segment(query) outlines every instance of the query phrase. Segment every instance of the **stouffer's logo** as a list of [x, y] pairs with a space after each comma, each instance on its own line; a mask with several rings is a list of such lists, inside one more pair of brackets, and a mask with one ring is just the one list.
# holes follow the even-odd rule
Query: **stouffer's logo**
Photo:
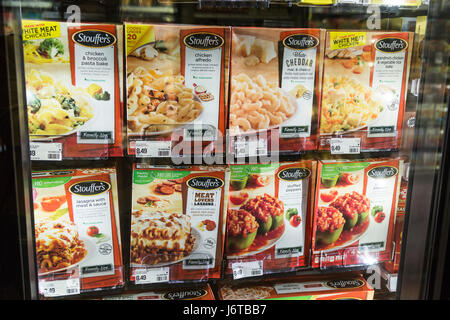
[[194, 33], [189, 35], [185, 37], [183, 41], [185, 45], [191, 48], [195, 49], [208, 50], [215, 49], [220, 47], [224, 44], [224, 40], [221, 36], [211, 33], [201, 32], [203, 33]]
[[288, 168], [283, 170], [278, 173], [278, 177], [283, 180], [294, 181], [300, 180], [306, 178], [310, 175], [310, 171], [308, 169], [304, 168]]
[[375, 48], [383, 52], [393, 53], [394, 52], [399, 52], [404, 50], [408, 47], [408, 43], [404, 40], [399, 38], [386, 38], [378, 40], [375, 44]]
[[72, 194], [81, 195], [95, 195], [103, 193], [109, 190], [111, 186], [110, 184], [103, 181], [100, 181], [97, 180], [93, 181], [85, 181], [74, 184], [70, 186], [69, 190]]
[[85, 30], [74, 33], [72, 37], [73, 41], [81, 45], [91, 47], [97, 47], [97, 48], [110, 46], [116, 43], [116, 37], [112, 34], [108, 32], [99, 30]]
[[211, 190], [219, 188], [223, 186], [224, 182], [220, 179], [213, 177], [206, 176], [204, 177], [196, 177], [191, 179], [187, 181], [187, 185], [195, 189], [207, 190]]
[[333, 280], [326, 282], [326, 286], [336, 289], [343, 289], [358, 288], [363, 286], [364, 282], [358, 279], [344, 279], [340, 280]]
[[166, 292], [163, 296], [164, 299], [171, 300], [185, 300], [199, 298], [204, 296], [208, 293], [207, 292], [206, 290], [188, 290], [184, 291], [176, 291]]
[[368, 176], [374, 178], [386, 178], [394, 176], [398, 173], [398, 171], [395, 167], [387, 166], [381, 166], [372, 169], [368, 171]]
[[319, 39], [315, 37], [310, 35], [304, 34], [296, 34], [286, 37], [283, 41], [283, 45], [292, 49], [299, 50], [303, 50], [312, 48], [316, 47], [319, 43]]

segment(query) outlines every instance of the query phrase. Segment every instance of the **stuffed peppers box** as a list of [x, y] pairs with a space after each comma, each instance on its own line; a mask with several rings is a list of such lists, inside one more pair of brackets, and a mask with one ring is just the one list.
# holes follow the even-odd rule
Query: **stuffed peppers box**
[[138, 292], [134, 292], [132, 291], [123, 293], [119, 295], [105, 296], [100, 299], [103, 300], [215, 300], [214, 294], [209, 284], [207, 283], [205, 284], [198, 285], [191, 287], [183, 287], [159, 288], [152, 291]]
[[[222, 153], [226, 126], [226, 108], [228, 71], [230, 27], [222, 27], [186, 25], [153, 25], [125, 23], [126, 67], [128, 153], [138, 156], [169, 157], [174, 153], [178, 156], [186, 156], [204, 151]], [[198, 146], [202, 146], [197, 151], [193, 148]]]
[[61, 160], [65, 158], [101, 158], [123, 155], [122, 140], [122, 104], [121, 100], [122, 46], [122, 26], [103, 24], [74, 24], [59, 22], [23, 20], [22, 29], [28, 122], [28, 129], [30, 140], [31, 160]]
[[119, 222], [119, 215], [116, 172], [115, 168], [101, 168], [99, 169], [71, 169], [33, 172], [32, 176], [37, 268], [39, 284], [39, 293], [45, 297], [52, 297], [76, 294], [98, 289], [123, 286], [122, 261]]
[[224, 221], [227, 203], [223, 200], [226, 195], [228, 176], [228, 172], [225, 167], [181, 167], [151, 166], [142, 163], [134, 165], [133, 172], [131, 233], [131, 281], [137, 284], [172, 282], [187, 280], [196, 280], [220, 277], [223, 254], [224, 232]]
[[313, 199], [313, 184], [315, 179], [316, 161], [301, 161], [283, 163], [265, 164], [231, 165], [230, 189], [228, 196], [228, 202], [226, 246], [227, 273], [231, 273], [237, 278], [291, 270], [309, 264], [311, 218]]
[[[230, 146], [232, 151], [238, 156], [248, 156], [240, 153], [239, 143], [234, 141], [239, 141], [241, 136], [257, 136], [266, 135], [266, 149], [270, 152], [282, 152], [286, 153], [317, 149], [318, 119], [318, 110], [320, 90], [322, 75], [322, 65], [325, 31], [321, 29], [290, 29], [239, 27], [232, 27], [232, 34], [231, 75], [230, 82], [229, 127], [230, 135], [236, 138]], [[274, 146], [272, 139], [278, 139], [278, 150], [272, 150]]]
[[360, 138], [361, 151], [399, 149], [401, 145], [403, 119], [407, 90], [409, 70], [413, 41], [413, 33], [407, 32], [379, 32], [327, 31], [326, 41], [319, 130], [320, 134], [319, 150], [330, 150], [330, 139], [334, 137], [353, 138]]
[[314, 268], [324, 268], [332, 266], [343, 266], [364, 264], [368, 261], [386, 261], [391, 259], [393, 251], [393, 237], [397, 198], [400, 185], [400, 178], [403, 162], [399, 159], [374, 159], [359, 161], [320, 161], [318, 165], [317, 184], [315, 199], [315, 209], [312, 246], [313, 253], [312, 264]]
[[296, 276], [276, 279], [272, 279], [243, 283], [238, 284], [234, 283], [224, 282], [219, 283], [218, 296], [218, 300], [373, 300], [374, 291], [364, 278], [360, 274], [350, 273], [338, 273], [340, 274], [303, 276]]

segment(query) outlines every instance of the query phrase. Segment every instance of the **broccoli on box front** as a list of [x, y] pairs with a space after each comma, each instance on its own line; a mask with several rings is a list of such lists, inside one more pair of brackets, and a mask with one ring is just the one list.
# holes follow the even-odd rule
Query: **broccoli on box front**
[[122, 29], [120, 25], [96, 24], [74, 24], [59, 22], [23, 20], [22, 24], [28, 122], [31, 156], [31, 160], [61, 160], [65, 158], [96, 158], [122, 155], [122, 115], [120, 82], [121, 62], [120, 56]]

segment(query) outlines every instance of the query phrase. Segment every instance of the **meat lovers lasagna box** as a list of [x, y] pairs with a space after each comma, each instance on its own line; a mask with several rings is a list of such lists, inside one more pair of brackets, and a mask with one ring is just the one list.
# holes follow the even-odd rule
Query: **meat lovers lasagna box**
[[407, 90], [409, 70], [413, 41], [413, 33], [407, 32], [395, 32], [327, 31], [320, 117], [320, 150], [330, 150], [330, 138], [337, 137], [351, 137], [360, 139], [361, 150], [382, 150], [399, 149], [401, 145], [403, 119]]
[[[230, 136], [236, 137], [265, 135], [268, 151], [274, 153], [280, 152], [286, 153], [317, 149], [318, 119], [318, 110], [322, 70], [323, 47], [325, 31], [321, 29], [292, 29], [237, 27], [232, 27], [232, 43], [230, 89], [229, 124]], [[230, 143], [233, 152], [238, 156], [248, 156], [240, 154], [238, 144]]]
[[36, 171], [32, 173], [37, 267], [39, 282], [39, 293], [45, 297], [61, 296], [81, 293], [101, 288], [119, 287], [123, 285], [122, 260], [121, 250], [116, 172], [115, 168], [103, 168], [99, 169], [74, 169], [43, 171]]
[[147, 150], [152, 150], [151, 157], [170, 157], [173, 152], [178, 156], [187, 156], [204, 152], [213, 153], [223, 153], [226, 119], [226, 104], [227, 92], [230, 27], [222, 27], [185, 25], [153, 25], [125, 23], [127, 90], [127, 118], [128, 152], [137, 156], [149, 156], [142, 152], [141, 145]]
[[122, 53], [122, 26], [103, 24], [73, 24], [61, 22], [23, 20], [22, 25], [23, 47], [25, 67], [26, 96], [31, 155], [31, 160], [61, 160], [67, 158], [103, 158], [123, 155], [122, 140], [122, 96], [121, 91]]
[[225, 167], [186, 167], [182, 168], [149, 166], [145, 164], [135, 164], [133, 170], [132, 211], [131, 224], [131, 280], [136, 284], [172, 282], [187, 280], [202, 280], [220, 277], [223, 253], [224, 233], [224, 216], [227, 204], [223, 200], [226, 195], [228, 176], [228, 172]]
[[386, 261], [391, 259], [393, 251], [393, 237], [397, 198], [400, 185], [400, 178], [403, 162], [399, 159], [372, 159], [374, 160], [350, 161], [320, 161], [318, 167], [312, 247], [313, 251], [312, 266], [316, 268], [324, 268], [332, 266], [342, 266], [355, 265]]
[[[266, 164], [230, 165], [231, 175], [230, 188], [228, 196], [227, 228], [226, 245], [227, 273], [233, 273], [233, 277], [253, 276], [268, 273], [287, 271], [309, 264], [311, 218], [316, 165], [316, 161], [293, 162]], [[259, 264], [256, 268], [249, 266]]]

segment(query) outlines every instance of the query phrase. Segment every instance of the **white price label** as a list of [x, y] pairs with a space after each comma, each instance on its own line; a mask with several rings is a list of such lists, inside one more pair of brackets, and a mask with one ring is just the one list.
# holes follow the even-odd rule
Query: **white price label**
[[62, 143], [46, 143], [30, 142], [30, 160], [39, 160], [58, 161], [62, 161]]
[[252, 261], [248, 262], [241, 262], [233, 263], [232, 266], [233, 278], [236, 279], [244, 278], [249, 277], [260, 276], [264, 274], [263, 271], [263, 261]]
[[360, 152], [360, 138], [331, 138], [330, 141], [330, 146], [331, 154], [359, 154]]
[[136, 157], [144, 158], [149, 157], [171, 157], [171, 141], [136, 141], [135, 149], [136, 151]]
[[80, 278], [72, 278], [64, 280], [44, 281], [40, 281], [39, 284], [40, 292], [46, 297], [54, 297], [70, 295], [75, 295], [80, 294]]
[[148, 268], [136, 269], [135, 272], [135, 283], [138, 284], [144, 284], [155, 283], [168, 282], [169, 280], [169, 275], [170, 271], [169, 267], [162, 267], [160, 268]]
[[235, 141], [235, 154], [238, 158], [242, 157], [263, 156], [267, 156], [268, 152], [268, 146], [267, 139], [261, 138], [250, 138], [247, 140], [244, 138], [237, 138]]

